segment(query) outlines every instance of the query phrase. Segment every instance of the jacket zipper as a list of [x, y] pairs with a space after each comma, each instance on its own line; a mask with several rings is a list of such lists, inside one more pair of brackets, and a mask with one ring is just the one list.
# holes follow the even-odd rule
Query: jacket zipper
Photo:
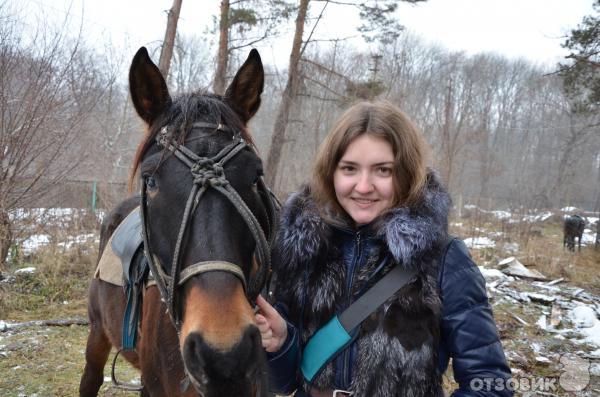
[[[352, 291], [353, 277], [356, 269], [356, 265], [359, 263], [361, 256], [361, 235], [359, 230], [356, 236], [356, 249], [353, 262], [349, 273], [347, 288], [347, 307], [351, 304], [352, 296]], [[348, 348], [344, 350], [343, 355], [343, 359], [342, 378], [343, 384], [340, 386], [346, 389], [350, 386], [351, 382], [351, 368], [351, 364], [352, 352], [355, 342], [352, 342]]]

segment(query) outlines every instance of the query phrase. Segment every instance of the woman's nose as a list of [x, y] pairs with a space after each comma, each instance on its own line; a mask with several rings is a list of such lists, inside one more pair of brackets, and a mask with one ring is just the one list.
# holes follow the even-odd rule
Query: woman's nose
[[361, 173], [357, 182], [355, 186], [354, 190], [359, 193], [364, 194], [370, 193], [374, 188], [370, 177], [368, 173]]

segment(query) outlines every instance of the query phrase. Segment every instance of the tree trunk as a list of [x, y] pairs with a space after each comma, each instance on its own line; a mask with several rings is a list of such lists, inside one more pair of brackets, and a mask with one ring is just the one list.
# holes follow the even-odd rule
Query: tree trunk
[[173, 0], [173, 6], [168, 12], [167, 27], [159, 61], [159, 69], [166, 81], [168, 77], [169, 70], [172, 57], [178, 21], [182, 4], [182, 0]]
[[10, 221], [8, 214], [4, 211], [0, 209], [0, 270], [4, 270], [6, 267], [6, 260], [10, 247], [12, 243], [12, 235]]
[[228, 61], [229, 55], [228, 50], [229, 42], [228, 44], [229, 32], [229, 0], [221, 0], [221, 9], [219, 29], [220, 29], [218, 54], [217, 59], [217, 67], [214, 78], [213, 85], [213, 90], [215, 94], [223, 95], [225, 90], [227, 69], [228, 69]]
[[302, 39], [309, 0], [301, 0], [296, 21], [295, 32], [288, 71], [288, 77], [286, 85], [282, 94], [282, 98], [275, 121], [271, 143], [268, 155], [266, 171], [266, 182], [277, 194], [278, 190], [275, 184], [281, 158], [281, 153], [286, 139], [285, 134], [289, 118], [289, 114], [292, 103], [297, 93], [299, 78], [299, 72], [298, 67], [300, 59]]

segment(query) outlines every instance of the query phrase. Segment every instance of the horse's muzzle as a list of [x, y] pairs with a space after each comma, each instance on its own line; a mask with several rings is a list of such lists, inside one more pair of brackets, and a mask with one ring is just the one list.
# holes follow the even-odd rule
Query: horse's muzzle
[[264, 363], [264, 353], [262, 347], [260, 334], [257, 327], [249, 324], [243, 332], [241, 339], [230, 349], [225, 351], [213, 347], [197, 332], [192, 332], [187, 336], [182, 349], [182, 353], [186, 369], [195, 387], [200, 386], [205, 397], [230, 395], [235, 396], [253, 396], [256, 384], [261, 383]]

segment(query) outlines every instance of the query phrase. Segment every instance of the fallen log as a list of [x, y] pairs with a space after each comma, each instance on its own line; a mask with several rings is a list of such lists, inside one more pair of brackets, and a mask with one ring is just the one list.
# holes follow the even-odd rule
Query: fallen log
[[83, 325], [88, 325], [89, 323], [88, 318], [78, 317], [73, 318], [59, 319], [40, 320], [36, 320], [17, 323], [8, 323], [0, 320], [0, 332], [5, 332], [15, 330], [19, 330], [32, 327], [41, 327], [60, 326]]

